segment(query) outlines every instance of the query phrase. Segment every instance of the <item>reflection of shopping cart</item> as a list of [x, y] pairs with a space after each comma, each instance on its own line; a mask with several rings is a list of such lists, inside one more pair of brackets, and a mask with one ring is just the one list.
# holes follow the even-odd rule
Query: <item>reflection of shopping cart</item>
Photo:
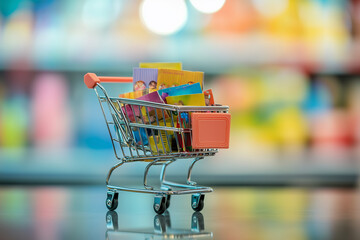
[[127, 228], [121, 224], [121, 228], [119, 225], [117, 212], [113, 211], [108, 211], [106, 215], [106, 225], [107, 223], [106, 239], [125, 239], [123, 238], [139, 239], [141, 234], [145, 239], [196, 239], [200, 238], [203, 239], [213, 239], [213, 233], [204, 231], [204, 219], [203, 215], [199, 212], [193, 212], [191, 219], [191, 229], [180, 229], [172, 227], [171, 222], [170, 213], [167, 211], [165, 211], [164, 215], [156, 215], [154, 218], [153, 228], [145, 228], [141, 229]]
[[[106, 202], [107, 209], [114, 210], [118, 204], [118, 191], [126, 191], [155, 194], [154, 205], [155, 212], [161, 214], [169, 207], [171, 195], [192, 194], [191, 206], [196, 211], [202, 211], [204, 204], [204, 193], [212, 192], [212, 188], [198, 186], [191, 179], [192, 168], [196, 162], [207, 156], [213, 156], [218, 152], [218, 148], [228, 148], [229, 140], [230, 118], [227, 106], [208, 106], [204, 107], [188, 106], [178, 106], [131, 99], [109, 97], [106, 91], [100, 82], [130, 82], [132, 78], [114, 77], [98, 77], [92, 73], [87, 73], [84, 78], [86, 86], [95, 90], [110, 134], [115, 155], [120, 162], [110, 169], [106, 181], [108, 190]], [[112, 172], [123, 164], [132, 162], [149, 162], [145, 169], [143, 183], [145, 188], [130, 188], [110, 185], [109, 182]], [[179, 159], [190, 159], [194, 159], [189, 167], [186, 184], [181, 184], [165, 180], [165, 169], [172, 163]], [[147, 184], [147, 175], [149, 170], [152, 165], [161, 165], [162, 169], [160, 177], [161, 187], [157, 190]]]

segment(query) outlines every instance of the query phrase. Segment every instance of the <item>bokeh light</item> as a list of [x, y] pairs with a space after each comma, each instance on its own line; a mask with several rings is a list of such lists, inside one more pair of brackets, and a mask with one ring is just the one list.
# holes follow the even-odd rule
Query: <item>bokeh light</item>
[[140, 7], [140, 15], [143, 22], [146, 27], [151, 31], [157, 34], [163, 35], [167, 35], [172, 34], [178, 31], [185, 25], [187, 18], [187, 8], [185, 2], [182, 0], [144, 0]]
[[223, 6], [225, 2], [225, 0], [190, 0], [191, 4], [200, 12], [210, 14], [219, 11]]

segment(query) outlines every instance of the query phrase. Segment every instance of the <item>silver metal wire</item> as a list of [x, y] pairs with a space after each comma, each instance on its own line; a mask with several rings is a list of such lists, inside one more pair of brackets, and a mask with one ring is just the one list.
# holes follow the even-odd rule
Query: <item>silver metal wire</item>
[[[120, 162], [115, 165], [110, 169], [106, 179], [107, 188], [112, 191], [126, 191], [157, 194], [165, 194], [169, 195], [176, 194], [204, 193], [213, 191], [208, 187], [201, 187], [191, 180], [192, 169], [197, 161], [208, 156], [214, 156], [218, 151], [218, 149], [191, 149], [192, 144], [191, 113], [198, 112], [210, 112], [221, 113], [228, 112], [228, 106], [208, 106], [204, 107], [192, 106], [179, 106], [149, 102], [141, 100], [109, 97], [104, 87], [98, 83], [94, 89], [99, 101], [109, 133], [115, 155]], [[132, 162], [148, 162], [144, 172], [144, 189], [130, 188], [110, 185], [109, 182], [113, 171], [126, 163]], [[194, 159], [188, 169], [186, 184], [182, 184], [164, 180], [167, 166], [179, 159]], [[160, 177], [161, 186], [165, 189], [171, 187], [181, 188], [181, 190], [154, 190], [154, 187], [147, 185], [147, 177], [150, 167], [156, 165], [163, 165]], [[119, 153], [117, 149], [122, 150]], [[104, 103], [107, 107], [103, 107]]]

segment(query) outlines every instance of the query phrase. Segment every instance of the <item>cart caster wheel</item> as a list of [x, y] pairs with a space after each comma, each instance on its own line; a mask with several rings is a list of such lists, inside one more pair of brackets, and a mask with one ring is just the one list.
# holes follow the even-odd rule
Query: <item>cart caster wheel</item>
[[204, 229], [204, 218], [201, 212], [194, 212], [192, 215], [191, 227], [192, 231], [199, 232], [203, 231]]
[[[171, 194], [167, 194], [166, 197], [166, 209], [168, 209], [170, 205]], [[162, 185], [161, 190], [167, 191], [171, 191], [172, 189], [171, 187], [167, 186], [163, 186]]]
[[106, 219], [107, 229], [110, 230], [118, 230], [118, 216], [116, 212], [114, 211], [108, 211], [106, 215]]
[[162, 195], [157, 195], [156, 197], [155, 195], [154, 202], [154, 206], [153, 204], [154, 211], [158, 214], [163, 214], [166, 209], [166, 201], [167, 197]]
[[111, 211], [112, 211], [116, 209], [118, 205], [118, 193], [116, 192], [109, 191], [107, 192], [106, 207]]
[[194, 211], [198, 212], [202, 210], [204, 206], [204, 201], [205, 195], [203, 194], [193, 194], [192, 197], [191, 202], [191, 206]]
[[167, 195], [166, 198], [166, 209], [168, 209], [170, 205], [171, 195]]

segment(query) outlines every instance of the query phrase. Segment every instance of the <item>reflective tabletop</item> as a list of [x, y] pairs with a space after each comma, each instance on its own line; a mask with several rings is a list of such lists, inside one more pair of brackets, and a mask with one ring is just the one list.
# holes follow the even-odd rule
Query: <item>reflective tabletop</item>
[[170, 208], [163, 215], [157, 215], [153, 210], [153, 195], [124, 192], [119, 192], [119, 205], [116, 211], [108, 211], [105, 206], [106, 188], [101, 186], [0, 186], [0, 239], [37, 239], [41, 240], [72, 239], [222, 239], [360, 239], [360, 204], [359, 191], [354, 188], [310, 188], [286, 187], [276, 188], [214, 187], [214, 193], [206, 194], [204, 210], [200, 212], [194, 212], [190, 205], [191, 195], [172, 196]]

